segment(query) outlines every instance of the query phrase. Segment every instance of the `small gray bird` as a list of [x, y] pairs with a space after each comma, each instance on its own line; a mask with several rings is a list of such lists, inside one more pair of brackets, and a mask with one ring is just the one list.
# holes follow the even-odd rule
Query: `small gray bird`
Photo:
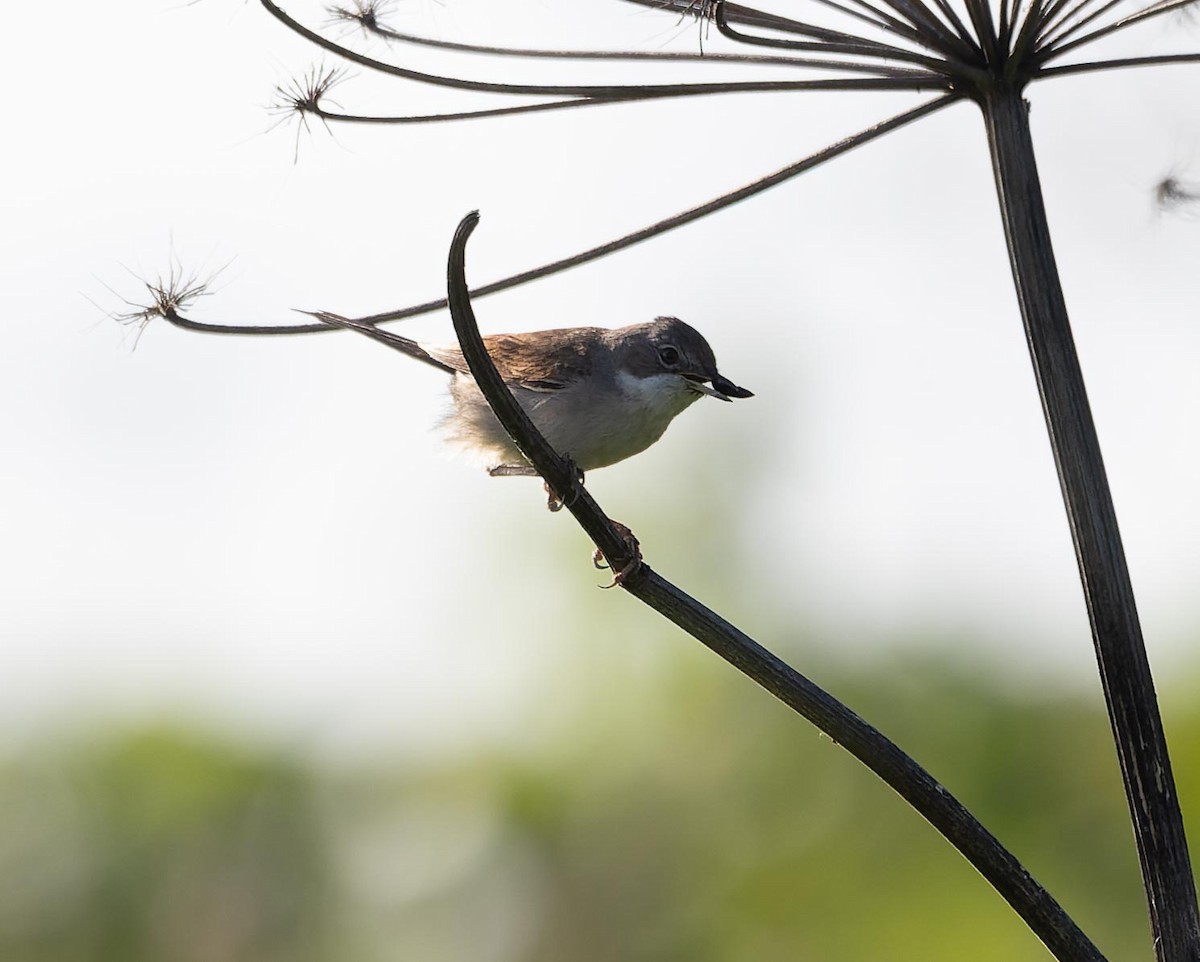
[[[613, 464], [641, 452], [659, 439], [673, 418], [704, 394], [724, 401], [754, 396], [719, 374], [712, 349], [700, 333], [675, 317], [659, 317], [655, 321], [617, 329], [571, 328], [483, 338], [495, 366], [526, 413], [556, 451], [570, 458], [581, 472]], [[490, 410], [458, 348], [425, 345], [364, 322], [321, 311], [313, 315], [325, 323], [360, 332], [452, 375], [450, 390], [454, 405], [442, 424], [448, 439], [482, 456], [492, 475], [537, 475]]]

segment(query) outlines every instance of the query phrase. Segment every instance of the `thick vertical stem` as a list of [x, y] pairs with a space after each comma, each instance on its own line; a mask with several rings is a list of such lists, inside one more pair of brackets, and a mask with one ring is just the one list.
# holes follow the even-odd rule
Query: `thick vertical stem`
[[1122, 543], [1053, 254], [1029, 127], [1028, 108], [1017, 86], [999, 85], [981, 95], [1003, 220], [1019, 302], [1068, 515], [1089, 614], [1100, 673], [1133, 823], [1148, 902], [1158, 962], [1200, 962], [1200, 932], [1195, 889], [1177, 796]]

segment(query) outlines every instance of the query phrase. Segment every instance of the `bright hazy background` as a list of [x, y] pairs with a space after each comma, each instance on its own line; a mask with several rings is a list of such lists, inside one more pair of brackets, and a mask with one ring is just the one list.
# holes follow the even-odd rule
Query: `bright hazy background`
[[[913, 94], [755, 94], [400, 129], [271, 129], [273, 89], [321, 59], [251, 2], [68, 3], [5, 11], [15, 92], [4, 154], [3, 307], [0, 552], [0, 949], [5, 959], [819, 959], [1045, 958], [1045, 952], [963, 862], [858, 766], [691, 641], [619, 592], [597, 592], [586, 540], [529, 479], [494, 479], [444, 454], [432, 427], [443, 407], [443, 377], [351, 334], [250, 339], [120, 327], [104, 315], [144, 296], [137, 279], [181, 269], [219, 276], [191, 316], [226, 323], [294, 323], [293, 307], [370, 314], [442, 295], [446, 246], [460, 216], [477, 207], [484, 217], [468, 251], [468, 276], [482, 283], [603, 241], [752, 180], [917, 102]], [[600, 504], [637, 531], [650, 562], [890, 732], [970, 804], [1115, 958], [1150, 958], [1138, 883], [1065, 519], [1014, 300], [979, 114], [964, 103], [723, 213], [600, 262], [475, 304], [484, 331], [624, 324], [675, 313], [707, 334], [726, 374], [758, 395], [733, 405], [698, 403], [643, 457], [588, 477]], [[1165, 175], [1200, 178], [1196, 67], [1067, 78], [1029, 91], [1052, 228], [1194, 837], [1200, 813], [1200, 717], [1194, 707], [1200, 615], [1200, 377], [1200, 220], [1156, 210], [1152, 189]], [[390, 23], [442, 39], [544, 46], [697, 50], [697, 28], [617, 0], [402, 1]], [[488, 79], [683, 79], [748, 72], [487, 61], [396, 47], [405, 64]], [[494, 99], [356, 75], [331, 95], [349, 111], [421, 113], [498, 105]], [[1196, 44], [1196, 26], [1168, 18], [1105, 48], [1115, 56]], [[447, 315], [403, 323], [419, 339], [451, 339]], [[318, 4], [287, 7], [319, 24]]]

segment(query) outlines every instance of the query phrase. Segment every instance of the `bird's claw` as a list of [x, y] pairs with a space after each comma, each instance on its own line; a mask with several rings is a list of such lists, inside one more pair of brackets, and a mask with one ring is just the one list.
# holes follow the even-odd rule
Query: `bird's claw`
[[[642, 557], [639, 541], [628, 527], [619, 522], [609, 519], [610, 524], [615, 528], [627, 547], [630, 559], [621, 569], [614, 571], [613, 580], [609, 585], [600, 586], [606, 590], [620, 585], [642, 565]], [[596, 548], [593, 553], [593, 564], [599, 570], [612, 569], [612, 565], [608, 561], [601, 549]]]
[[576, 466], [573, 460], [568, 455], [563, 458], [569, 470], [573, 473], [575, 480], [567, 497], [561, 497], [546, 481], [543, 485], [548, 497], [547, 506], [551, 512], [559, 512], [563, 507], [572, 505], [578, 497], [584, 480], [584, 472]]

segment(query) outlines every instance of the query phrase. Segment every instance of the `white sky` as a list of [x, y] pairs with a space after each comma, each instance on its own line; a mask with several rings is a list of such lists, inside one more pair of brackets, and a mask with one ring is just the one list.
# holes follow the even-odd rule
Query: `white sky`
[[[263, 339], [200, 336], [153, 324], [138, 342], [98, 311], [138, 295], [135, 277], [168, 270], [171, 254], [202, 273], [232, 261], [194, 316], [215, 321], [292, 321], [291, 306], [369, 313], [440, 295], [453, 225], [473, 207], [484, 214], [468, 253], [469, 276], [485, 281], [610, 238], [750, 180], [917, 102], [914, 96], [843, 93], [736, 96], [419, 128], [318, 131], [297, 141], [290, 126], [267, 133], [271, 89], [319, 58], [249, 1], [68, 3], [52, 24], [35, 3], [6, 10], [14, 90], [4, 154], [3, 299], [9, 340], [0, 360], [0, 438], [7, 468], [0, 476], [0, 637], [6, 682], [0, 721], [15, 738], [84, 714], [194, 713], [245, 728], [336, 746], [518, 731], [571, 663], [620, 675], [646, 646], [686, 646], [615, 591], [598, 601], [587, 546], [566, 515], [549, 516], [534, 482], [492, 479], [443, 455], [430, 428], [442, 405], [442, 377], [351, 335]], [[649, 560], [687, 589], [728, 584], [717, 608], [801, 668], [832, 653], [879, 657], [887, 647], [945, 642], [982, 670], [1095, 679], [1082, 599], [1010, 279], [979, 115], [964, 103], [731, 210], [606, 260], [475, 305], [485, 331], [630, 323], [673, 312], [707, 333], [727, 374], [759, 395], [736, 405], [698, 404], [643, 458], [588, 479], [603, 506], [641, 534]], [[1066, 79], [1032, 88], [1034, 130], [1056, 247], [1158, 677], [1193, 665], [1200, 606], [1200, 377], [1200, 219], [1155, 212], [1151, 188], [1171, 169], [1200, 180], [1200, 67], [1175, 67]], [[448, 39], [695, 49], [696, 35], [663, 16], [615, 2], [495, 4], [406, 0], [394, 25]], [[334, 94], [347, 109], [424, 112], [494, 104], [486, 99], [358, 78]], [[526, 77], [520, 65], [421, 55], [416, 63], [501, 79]], [[1190, 28], [1167, 20], [1106, 48], [1123, 55], [1157, 49]], [[575, 624], [580, 603], [628, 626], [629, 642], [612, 648], [601, 623]], [[415, 337], [451, 339], [445, 314], [404, 323]], [[675, 502], [678, 488], [701, 493], [702, 517]], [[550, 606], [544, 618], [521, 613], [530, 601]], [[288, 7], [318, 23], [313, 3]]]

